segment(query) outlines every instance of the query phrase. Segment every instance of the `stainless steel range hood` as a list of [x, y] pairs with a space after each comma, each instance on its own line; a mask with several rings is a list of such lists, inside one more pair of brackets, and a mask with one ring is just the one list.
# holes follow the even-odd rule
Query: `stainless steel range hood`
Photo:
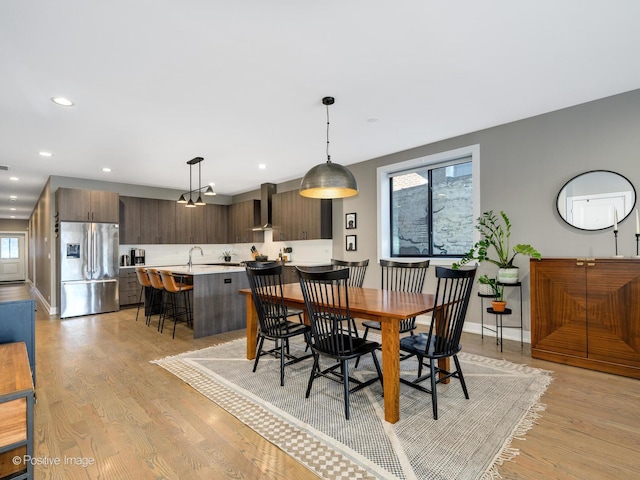
[[263, 231], [272, 229], [272, 195], [276, 193], [276, 185], [271, 183], [265, 183], [261, 185], [261, 200], [260, 204], [261, 212], [261, 224], [252, 228], [252, 231]]

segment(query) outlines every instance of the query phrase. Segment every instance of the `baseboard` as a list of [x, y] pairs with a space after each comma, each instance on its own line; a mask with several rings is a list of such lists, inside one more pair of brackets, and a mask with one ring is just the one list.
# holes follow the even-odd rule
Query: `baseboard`
[[41, 293], [30, 280], [26, 282], [31, 293], [36, 296], [38, 301], [44, 308], [48, 312], [50, 316], [57, 314], [57, 308], [52, 308], [47, 299], [45, 299]]
[[[520, 341], [520, 330], [518, 329], [504, 327], [503, 330], [503, 339]], [[480, 335], [482, 334], [481, 323], [465, 322], [463, 330], [465, 332]], [[425, 315], [416, 317], [416, 323], [422, 325], [430, 325], [431, 317]], [[525, 330], [523, 332], [523, 342], [530, 344], [531, 342], [531, 336], [529, 331]], [[485, 325], [485, 330], [484, 334], [494, 336], [496, 333], [486, 330], [486, 323]]]

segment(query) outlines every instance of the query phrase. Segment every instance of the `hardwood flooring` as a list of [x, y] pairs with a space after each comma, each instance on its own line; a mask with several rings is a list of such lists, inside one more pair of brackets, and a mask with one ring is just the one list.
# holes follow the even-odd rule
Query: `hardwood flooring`
[[[135, 322], [136, 309], [126, 309], [116, 313], [59, 320], [44, 314], [44, 309], [38, 308], [36, 319], [37, 390], [35, 456], [39, 461], [60, 459], [61, 465], [35, 466], [36, 479], [286, 479], [291, 480], [318, 478], [307, 469], [166, 371], [148, 362], [155, 359], [228, 341], [245, 335], [241, 331], [193, 340], [191, 330], [179, 323], [174, 341], [169, 327], [161, 335], [153, 325], [147, 328], [143, 317]], [[554, 380], [542, 400], [548, 407], [524, 440], [513, 440], [513, 446], [520, 449], [520, 455], [500, 468], [503, 479], [611, 480], [640, 478], [640, 381], [532, 359], [528, 347], [521, 348], [518, 342], [506, 341], [502, 354], [491, 337], [465, 334], [463, 339], [464, 351], [552, 370]], [[0, 286], [0, 301], [30, 297], [24, 285]]]

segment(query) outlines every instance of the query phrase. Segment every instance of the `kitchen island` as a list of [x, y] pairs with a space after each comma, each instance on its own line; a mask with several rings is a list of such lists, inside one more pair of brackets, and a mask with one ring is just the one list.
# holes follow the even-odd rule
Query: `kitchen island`
[[190, 275], [193, 279], [192, 301], [194, 338], [198, 338], [225, 332], [246, 328], [246, 301], [237, 293], [239, 289], [250, 288], [244, 267], [232, 266], [194, 265], [190, 268], [185, 265], [181, 266], [167, 266], [149, 267], [161, 270], [167, 270], [177, 275]]

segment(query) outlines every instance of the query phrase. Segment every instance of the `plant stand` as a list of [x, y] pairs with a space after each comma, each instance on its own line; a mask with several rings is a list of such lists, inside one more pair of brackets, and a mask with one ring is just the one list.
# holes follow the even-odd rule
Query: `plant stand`
[[489, 295], [477, 294], [481, 299], [481, 338], [484, 338], [484, 331], [485, 329], [496, 334], [496, 344], [500, 346], [501, 353], [502, 351], [503, 328], [511, 328], [520, 329], [521, 347], [524, 345], [523, 338], [523, 319], [522, 284], [521, 282], [513, 283], [504, 283], [498, 282], [497, 285], [505, 287], [518, 287], [520, 308], [519, 325], [503, 325], [503, 315], [508, 315], [512, 314], [512, 310], [510, 308], [506, 308], [504, 312], [496, 312], [490, 307], [486, 308], [487, 313], [495, 315], [495, 327], [487, 326], [484, 325], [484, 310], [485, 312], [484, 302], [485, 298], [493, 299], [494, 295]]

